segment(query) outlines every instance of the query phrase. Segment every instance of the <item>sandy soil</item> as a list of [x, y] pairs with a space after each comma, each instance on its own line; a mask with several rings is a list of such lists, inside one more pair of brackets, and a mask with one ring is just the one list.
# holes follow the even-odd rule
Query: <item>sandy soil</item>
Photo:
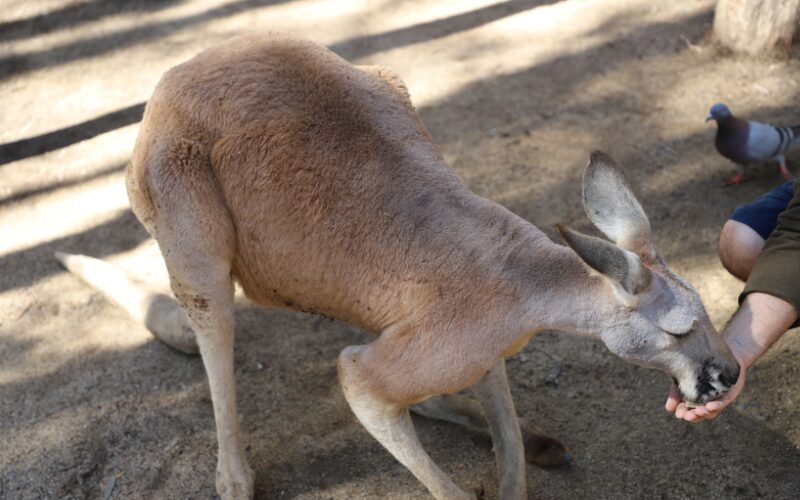
[[[156, 249], [127, 207], [122, 178], [144, 102], [163, 71], [216, 42], [248, 30], [283, 30], [310, 36], [355, 63], [387, 65], [403, 76], [422, 115], [455, 171], [478, 193], [503, 204], [550, 233], [559, 220], [589, 231], [580, 202], [579, 179], [589, 151], [602, 148], [627, 167], [638, 188], [662, 251], [672, 266], [698, 287], [718, 327], [731, 315], [741, 285], [723, 271], [714, 254], [718, 230], [732, 208], [780, 182], [774, 165], [754, 166], [750, 182], [736, 189], [721, 188], [722, 180], [736, 170], [712, 149], [713, 127], [702, 122], [711, 103], [723, 100], [741, 115], [785, 124], [798, 123], [798, 59], [734, 58], [717, 49], [707, 36], [713, 13], [711, 0], [656, 2], [646, 0], [372, 1], [143, 1], [7, 0], [0, 17], [0, 498], [213, 498], [216, 453], [212, 412], [201, 361], [169, 350], [96, 293], [60, 269], [51, 256], [56, 249], [102, 256], [162, 285], [165, 274]], [[547, 332], [508, 362], [517, 409], [568, 444], [575, 458], [573, 466], [557, 469], [528, 468], [530, 498], [796, 498], [800, 487], [800, 336], [789, 332], [752, 370], [740, 402], [712, 424], [687, 425], [661, 410], [669, 383], [665, 375], [624, 364], [598, 342]], [[360, 427], [345, 404], [336, 380], [335, 359], [341, 348], [369, 340], [365, 332], [317, 317], [257, 309], [241, 298], [238, 309], [236, 361], [242, 423], [259, 498], [428, 498], [422, 486]], [[498, 484], [490, 442], [454, 427], [417, 418], [418, 431], [431, 454], [462, 486], [483, 486], [491, 499]]]

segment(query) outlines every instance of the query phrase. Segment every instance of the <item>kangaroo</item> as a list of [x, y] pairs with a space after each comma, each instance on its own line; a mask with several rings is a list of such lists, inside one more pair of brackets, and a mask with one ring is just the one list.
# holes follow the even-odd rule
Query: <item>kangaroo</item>
[[[233, 360], [235, 279], [255, 304], [311, 312], [351, 323], [377, 335], [370, 344], [346, 347], [338, 359], [338, 375], [347, 401], [361, 424], [438, 499], [476, 498], [455, 484], [433, 461], [417, 439], [408, 410], [488, 429], [494, 442], [502, 499], [526, 498], [525, 441], [509, 390], [504, 359], [522, 349], [537, 331], [552, 329], [596, 337], [622, 359], [669, 373], [686, 401], [702, 403], [724, 394], [738, 377], [739, 366], [711, 323], [696, 291], [666, 265], [652, 241], [650, 223], [620, 168], [605, 153], [592, 153], [583, 180], [583, 201], [591, 222], [612, 241], [556, 226], [567, 246], [554, 243], [541, 230], [497, 204], [472, 193], [448, 168], [412, 104], [403, 81], [385, 68], [353, 66], [319, 45], [280, 34], [245, 35], [208, 50], [166, 72], [147, 104], [126, 179], [132, 209], [160, 246], [177, 302], [90, 258], [59, 254], [62, 264], [121, 303], [163, 342], [188, 352], [200, 352], [209, 381], [218, 437], [217, 493], [224, 499], [252, 498], [254, 475], [246, 460], [237, 420]], [[469, 387], [477, 401], [454, 394]], [[535, 435], [533, 445], [546, 438]]]

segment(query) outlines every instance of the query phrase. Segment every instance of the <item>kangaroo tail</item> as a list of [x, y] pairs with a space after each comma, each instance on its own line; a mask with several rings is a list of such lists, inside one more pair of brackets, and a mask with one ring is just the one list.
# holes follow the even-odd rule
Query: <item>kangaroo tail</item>
[[175, 299], [150, 287], [129, 275], [119, 268], [102, 260], [86, 256], [56, 252], [55, 257], [65, 268], [102, 293], [126, 310], [134, 320], [145, 326], [160, 340], [171, 347], [188, 354], [197, 354], [198, 350], [195, 333], [190, 324], [187, 315]]

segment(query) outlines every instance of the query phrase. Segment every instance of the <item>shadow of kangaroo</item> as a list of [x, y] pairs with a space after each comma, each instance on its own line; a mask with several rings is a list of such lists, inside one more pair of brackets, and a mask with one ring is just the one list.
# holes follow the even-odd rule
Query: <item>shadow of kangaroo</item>
[[[701, 403], [724, 394], [738, 377], [738, 365], [712, 326], [696, 291], [665, 264], [652, 242], [648, 220], [620, 169], [604, 153], [592, 153], [583, 181], [584, 204], [589, 218], [612, 242], [557, 226], [568, 247], [555, 244], [534, 226], [495, 203], [475, 195], [450, 171], [414, 109], [402, 80], [384, 68], [353, 66], [321, 46], [279, 34], [242, 36], [204, 52], [165, 73], [147, 104], [127, 177], [128, 192], [134, 212], [161, 247], [177, 302], [95, 259], [59, 254], [65, 266], [116, 300], [165, 343], [186, 352], [200, 352], [209, 380], [219, 447], [216, 487], [222, 499], [252, 498], [254, 474], [247, 463], [237, 421], [233, 363], [235, 278], [253, 301], [264, 306], [312, 312], [349, 322], [376, 334], [374, 342], [342, 350], [337, 369], [346, 400], [364, 427], [424, 484], [437, 499], [475, 498], [455, 484], [432, 460], [417, 439], [408, 410], [489, 431], [494, 444], [500, 480], [500, 499], [526, 498], [525, 441], [530, 460], [556, 464], [566, 459], [564, 446], [517, 417], [507, 381], [504, 359], [522, 349], [537, 331], [555, 329], [600, 338], [613, 353], [633, 363], [663, 370], [673, 377], [686, 400]], [[475, 400], [454, 393], [470, 387]]]

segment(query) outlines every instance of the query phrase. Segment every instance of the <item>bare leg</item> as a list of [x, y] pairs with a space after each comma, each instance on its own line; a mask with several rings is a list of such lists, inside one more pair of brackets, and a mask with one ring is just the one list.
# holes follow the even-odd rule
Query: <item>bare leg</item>
[[[421, 403], [411, 406], [410, 411], [425, 417], [454, 423], [470, 430], [490, 437], [489, 428], [482, 408], [479, 402], [467, 396], [457, 394], [447, 394], [433, 397]], [[541, 466], [559, 466], [570, 462], [571, 456], [565, 446], [558, 440], [548, 435], [529, 420], [519, 417], [519, 425], [525, 449], [526, 461]]]
[[500, 486], [499, 497], [503, 499], [524, 499], [526, 495], [526, 476], [523, 441], [508, 384], [505, 366], [505, 359], [501, 359], [479, 382], [473, 385], [472, 390], [483, 407], [493, 440], [500, 478]]
[[741, 280], [746, 281], [764, 245], [765, 241], [757, 232], [745, 224], [734, 220], [728, 220], [721, 231], [718, 250], [721, 263], [729, 272]]
[[345, 396], [354, 413], [370, 434], [384, 446], [395, 458], [412, 472], [428, 489], [438, 499], [474, 499], [476, 495], [467, 493], [460, 488], [438, 467], [424, 450], [416, 434], [407, 408], [387, 403], [370, 393], [367, 385], [368, 380], [360, 365], [360, 358], [370, 346], [352, 346], [343, 350], [339, 358], [339, 375]]

